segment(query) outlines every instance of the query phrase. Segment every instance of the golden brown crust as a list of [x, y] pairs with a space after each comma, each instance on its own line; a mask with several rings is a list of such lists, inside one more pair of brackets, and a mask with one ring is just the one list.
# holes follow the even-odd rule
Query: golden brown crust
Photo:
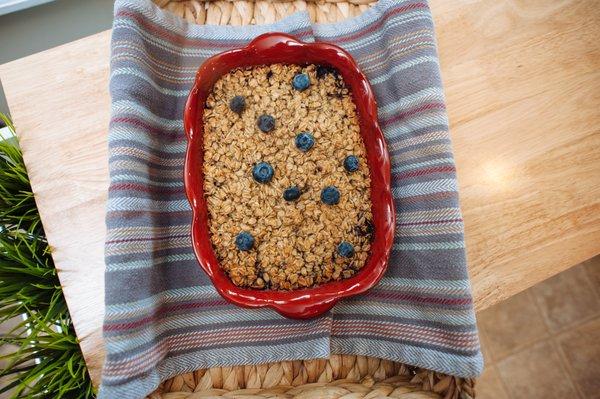
[[[237, 286], [288, 290], [307, 287], [351, 276], [365, 264], [370, 247], [371, 225], [370, 179], [354, 103], [341, 78], [328, 74], [317, 80], [315, 66], [273, 65], [231, 71], [217, 82], [207, 100], [204, 115], [204, 187], [209, 213], [209, 227], [213, 246], [221, 266]], [[259, 184], [252, 179], [252, 166], [259, 161], [269, 162], [276, 171], [269, 184]], [[332, 184], [341, 191], [339, 205], [325, 205], [320, 201], [321, 189]], [[239, 251], [235, 245], [235, 237], [241, 231], [249, 231], [255, 238], [254, 250], [246, 252]], [[295, 135], [307, 130], [315, 136], [315, 146], [307, 152], [300, 152], [295, 145]], [[293, 76], [302, 70], [310, 76], [311, 87], [302, 92], [293, 89], [291, 83]], [[264, 113], [275, 116], [276, 128], [268, 133], [261, 132], [256, 125], [257, 118]], [[337, 255], [336, 248], [340, 241], [352, 242], [356, 254], [348, 260]], [[245, 96], [246, 108], [240, 116], [229, 109], [229, 100], [236, 95]], [[353, 173], [346, 172], [343, 166], [344, 157], [353, 154], [360, 159], [360, 169]], [[303, 191], [300, 200], [287, 203], [283, 198], [284, 189], [296, 185]]]

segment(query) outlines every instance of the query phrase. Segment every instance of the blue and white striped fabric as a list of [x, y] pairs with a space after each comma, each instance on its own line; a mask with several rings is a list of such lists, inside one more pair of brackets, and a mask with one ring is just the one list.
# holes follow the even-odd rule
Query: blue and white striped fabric
[[[430, 10], [425, 0], [381, 0], [359, 17], [328, 25], [312, 25], [306, 12], [297, 13], [277, 23], [263, 26], [235, 27], [191, 25], [159, 9], [148, 0], [116, 0], [112, 42], [111, 77], [112, 114], [109, 141], [111, 183], [107, 215], [106, 270], [106, 314], [104, 328], [107, 352], [100, 398], [139, 398], [149, 393], [168, 377], [202, 368], [328, 357], [332, 354], [352, 354], [378, 357], [464, 377], [476, 376], [483, 368], [465, 259], [463, 224], [458, 202], [456, 177]], [[189, 233], [190, 216], [182, 181], [185, 145], [182, 123], [183, 107], [197, 68], [207, 57], [228, 49], [243, 46], [256, 36], [272, 30], [290, 33], [305, 41], [321, 40], [338, 44], [351, 53], [372, 84], [379, 106], [380, 123], [387, 140], [392, 161], [393, 192], [398, 213], [395, 241], [387, 273], [379, 285], [365, 295], [340, 302], [330, 313], [310, 321], [287, 320], [270, 309], [249, 310], [230, 305], [217, 294], [208, 279], [201, 271], [191, 249]]]

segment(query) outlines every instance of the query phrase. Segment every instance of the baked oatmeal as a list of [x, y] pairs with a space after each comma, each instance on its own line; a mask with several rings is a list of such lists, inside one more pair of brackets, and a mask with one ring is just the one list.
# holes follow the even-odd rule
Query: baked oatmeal
[[368, 257], [373, 231], [370, 192], [370, 176], [356, 110], [352, 97], [341, 76], [333, 68], [311, 65], [306, 66], [274, 64], [231, 71], [216, 82], [206, 102], [204, 112], [204, 188], [209, 216], [208, 224], [214, 250], [222, 268], [236, 285], [249, 288], [283, 290], [305, 288], [350, 277], [363, 267]]

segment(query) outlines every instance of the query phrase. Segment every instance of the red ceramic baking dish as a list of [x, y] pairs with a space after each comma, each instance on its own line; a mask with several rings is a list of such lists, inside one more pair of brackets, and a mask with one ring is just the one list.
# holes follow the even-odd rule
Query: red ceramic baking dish
[[[210, 278], [218, 292], [230, 302], [245, 307], [271, 307], [286, 317], [297, 318], [308, 318], [317, 316], [327, 311], [340, 299], [365, 292], [376, 284], [385, 272], [393, 241], [395, 221], [394, 206], [390, 186], [390, 163], [385, 141], [378, 123], [376, 103], [371, 86], [350, 55], [338, 46], [322, 42], [314, 43], [304, 43], [289, 35], [281, 33], [267, 33], [256, 38], [245, 47], [224, 52], [212, 57], [200, 66], [186, 104], [184, 116], [184, 126], [188, 141], [185, 164], [184, 179], [186, 192], [193, 212], [191, 231], [193, 248], [200, 265]], [[361, 134], [367, 153], [367, 160], [371, 176], [371, 196], [374, 234], [370, 255], [362, 269], [354, 276], [348, 279], [327, 283], [316, 287], [289, 291], [261, 290], [242, 288], [235, 285], [220, 267], [212, 246], [208, 226], [208, 212], [203, 189], [203, 112], [206, 99], [216, 81], [234, 68], [273, 64], [275, 63], [304, 65], [313, 64], [330, 66], [337, 69], [350, 89], [357, 108]]]

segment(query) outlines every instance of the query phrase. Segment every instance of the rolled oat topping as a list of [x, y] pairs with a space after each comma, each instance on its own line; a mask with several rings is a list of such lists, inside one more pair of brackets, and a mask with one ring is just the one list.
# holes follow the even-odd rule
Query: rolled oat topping
[[[340, 75], [331, 67], [304, 66], [276, 64], [232, 71], [216, 82], [206, 102], [204, 113], [204, 188], [209, 214], [209, 228], [213, 247], [221, 266], [236, 285], [249, 288], [286, 290], [304, 288], [350, 277], [363, 267], [368, 257], [373, 230], [370, 194], [370, 178], [356, 111], [352, 98]], [[311, 138], [302, 138], [298, 147], [297, 135], [308, 133]], [[355, 157], [357, 162], [347, 165], [346, 158]]]

